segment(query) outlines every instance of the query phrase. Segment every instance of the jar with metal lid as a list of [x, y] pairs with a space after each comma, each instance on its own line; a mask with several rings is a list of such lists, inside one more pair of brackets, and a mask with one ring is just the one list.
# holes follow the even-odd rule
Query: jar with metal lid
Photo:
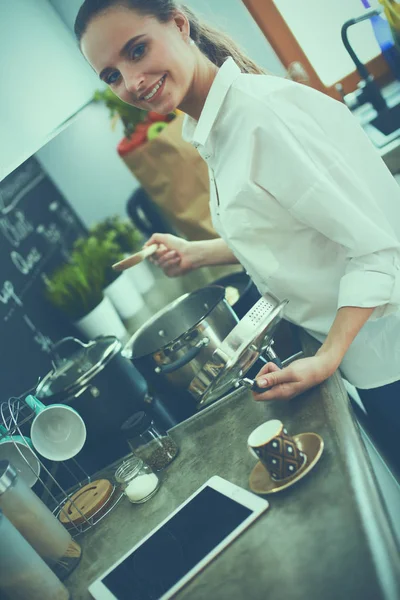
[[19, 532], [0, 510], [0, 598], [7, 600], [68, 600], [70, 596], [67, 589]]
[[166, 432], [160, 429], [154, 422], [151, 417], [141, 410], [133, 415], [122, 425], [121, 430], [133, 453], [140, 458], [146, 463], [155, 471], [160, 471], [169, 465], [177, 455], [179, 450], [177, 445], [170, 435]]
[[132, 456], [122, 463], [118, 468], [115, 474], [116, 481], [120, 484], [121, 488], [131, 503], [142, 503], [148, 500], [158, 491], [160, 483], [158, 477], [146, 463], [138, 457]]
[[72, 538], [70, 534], [57, 519], [49, 509], [27, 485], [8, 461], [0, 461], [0, 507], [4, 514], [60, 579], [65, 578], [79, 563], [81, 555], [81, 548]]

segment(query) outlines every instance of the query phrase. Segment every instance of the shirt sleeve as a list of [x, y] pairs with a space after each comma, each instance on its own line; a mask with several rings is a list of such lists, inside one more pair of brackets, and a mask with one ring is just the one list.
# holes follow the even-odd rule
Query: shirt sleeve
[[[340, 282], [338, 298], [338, 309], [345, 306], [364, 307], [377, 307], [371, 318], [377, 318], [397, 311], [400, 306], [400, 242], [386, 215], [379, 205], [379, 201], [370, 191], [360, 172], [351, 166], [340, 151], [340, 147], [332, 142], [310, 115], [295, 109], [287, 120], [270, 108], [254, 132], [254, 159], [252, 169], [252, 178], [255, 183], [265, 189], [299, 221], [322, 234], [346, 250], [346, 267]], [[383, 183], [392, 176], [381, 163], [380, 156], [376, 153], [376, 176], [383, 177]], [[340, 119], [350, 116], [349, 127], [360, 128], [346, 107], [339, 105]], [[356, 131], [361, 146], [371, 144], [362, 132]], [[338, 117], [333, 108], [333, 118]], [[400, 196], [399, 192], [399, 219], [400, 215]], [[400, 191], [388, 185], [395, 192]]]

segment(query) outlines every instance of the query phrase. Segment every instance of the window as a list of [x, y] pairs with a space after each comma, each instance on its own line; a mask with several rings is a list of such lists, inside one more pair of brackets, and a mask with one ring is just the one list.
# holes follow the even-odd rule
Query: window
[[[361, 15], [365, 9], [360, 0], [242, 0], [264, 33], [280, 59], [287, 69], [292, 62], [300, 62], [308, 73], [310, 85], [338, 98], [334, 85], [338, 82], [342, 83], [345, 93], [355, 90], [360, 78], [350, 58], [341, 41], [340, 30], [343, 23], [350, 18]], [[381, 54], [380, 49], [375, 39], [370, 22], [367, 21], [356, 25], [349, 30], [349, 40], [360, 59], [375, 77], [385, 82], [391, 78], [389, 69]], [[377, 0], [369, 0], [373, 8], [380, 6]]]

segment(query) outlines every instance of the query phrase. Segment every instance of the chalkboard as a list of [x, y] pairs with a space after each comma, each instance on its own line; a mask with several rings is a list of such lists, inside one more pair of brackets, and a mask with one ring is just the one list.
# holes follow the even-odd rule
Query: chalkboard
[[86, 230], [76, 214], [33, 156], [0, 183], [0, 402], [12, 396], [18, 396], [33, 387], [51, 368], [50, 350], [53, 343], [65, 336], [77, 333], [70, 322], [45, 300], [43, 295], [45, 278], [51, 274], [58, 265], [68, 260], [73, 242], [79, 237], [86, 234]]

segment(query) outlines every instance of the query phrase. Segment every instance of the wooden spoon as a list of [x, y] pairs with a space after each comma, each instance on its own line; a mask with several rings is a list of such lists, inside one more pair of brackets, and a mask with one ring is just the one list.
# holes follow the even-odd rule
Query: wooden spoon
[[138, 264], [148, 257], [155, 253], [159, 248], [159, 244], [153, 244], [132, 255], [112, 265], [112, 268], [117, 271], [122, 271], [134, 266]]

